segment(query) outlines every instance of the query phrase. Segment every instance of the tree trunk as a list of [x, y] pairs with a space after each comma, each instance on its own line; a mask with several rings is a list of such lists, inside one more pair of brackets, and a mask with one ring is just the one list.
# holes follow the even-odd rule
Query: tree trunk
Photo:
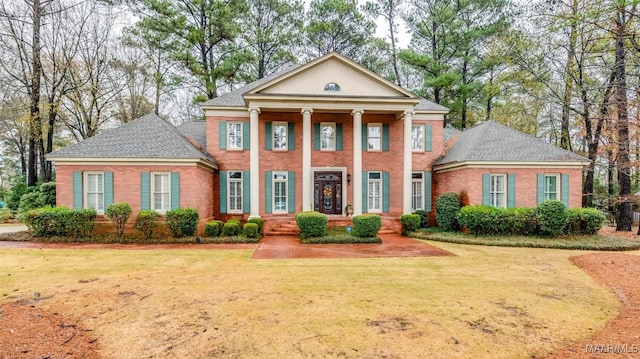
[[29, 142], [27, 178], [27, 186], [36, 186], [38, 177], [38, 144], [41, 139], [41, 134], [42, 130], [39, 107], [40, 97], [40, 80], [42, 71], [40, 57], [40, 31], [42, 11], [40, 0], [33, 0], [33, 22], [32, 45], [32, 70], [31, 77], [30, 100]]
[[561, 119], [561, 128], [560, 147], [571, 151], [571, 145], [569, 129], [570, 127], [570, 113], [571, 101], [573, 97], [573, 75], [575, 71], [575, 51], [577, 39], [576, 18], [578, 10], [578, 0], [573, 0], [572, 5], [572, 12], [571, 25], [568, 48], [566, 67], [564, 77], [565, 85]]

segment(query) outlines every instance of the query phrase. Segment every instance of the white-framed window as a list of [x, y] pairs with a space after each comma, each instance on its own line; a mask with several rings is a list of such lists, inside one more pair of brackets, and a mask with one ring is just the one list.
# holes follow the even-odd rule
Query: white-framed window
[[559, 200], [559, 189], [560, 179], [558, 174], [545, 174], [544, 179], [544, 200]]
[[288, 211], [287, 205], [288, 201], [287, 195], [288, 191], [288, 183], [287, 172], [283, 171], [279, 171], [277, 172], [273, 172], [273, 179], [272, 183], [273, 187], [273, 213], [287, 213]]
[[490, 205], [494, 207], [506, 208], [506, 181], [507, 179], [505, 174], [490, 174]]
[[415, 151], [424, 151], [425, 149], [425, 129], [424, 125], [412, 125], [412, 139], [411, 137], [412, 145], [412, 150]]
[[288, 122], [273, 122], [272, 128], [273, 136], [273, 150], [288, 150]]
[[320, 149], [327, 151], [336, 151], [336, 123], [322, 122], [320, 125]]
[[368, 151], [381, 151], [382, 147], [382, 124], [376, 123], [367, 124], [367, 136], [368, 146], [367, 144]]
[[422, 172], [413, 172], [412, 175], [412, 195], [411, 199], [412, 207], [412, 211], [420, 210], [424, 210], [424, 180]]
[[228, 137], [227, 141], [228, 145], [227, 149], [238, 150], [243, 150], [243, 144], [242, 137], [243, 139], [242, 129], [243, 125], [242, 122], [227, 122], [227, 135]]
[[162, 214], [171, 209], [171, 177], [170, 173], [156, 172], [151, 172], [151, 209]]
[[84, 172], [84, 208], [89, 209], [91, 208], [96, 210], [100, 214], [104, 213], [104, 172]]
[[243, 209], [242, 207], [243, 199], [243, 180], [241, 171], [229, 171], [227, 175], [228, 177], [227, 183], [228, 189], [228, 213], [242, 213]]
[[367, 204], [368, 212], [382, 212], [382, 172], [368, 172], [368, 187], [367, 191], [368, 195], [368, 202]]

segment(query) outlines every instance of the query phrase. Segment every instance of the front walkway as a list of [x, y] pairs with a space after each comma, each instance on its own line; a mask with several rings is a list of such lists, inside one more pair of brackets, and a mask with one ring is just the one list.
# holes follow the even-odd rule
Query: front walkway
[[454, 254], [422, 242], [395, 234], [379, 235], [383, 242], [379, 244], [302, 244], [296, 236], [268, 236], [263, 238], [254, 252], [252, 258], [257, 259], [315, 258], [363, 258], [386, 257], [419, 257], [442, 256], [453, 256]]

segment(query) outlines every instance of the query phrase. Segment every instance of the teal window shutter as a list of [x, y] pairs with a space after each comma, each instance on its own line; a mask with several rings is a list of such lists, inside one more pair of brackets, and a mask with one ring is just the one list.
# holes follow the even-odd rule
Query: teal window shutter
[[242, 123], [242, 135], [243, 149], [246, 150], [250, 149], [250, 123], [246, 121]]
[[489, 206], [491, 205], [490, 195], [491, 181], [491, 175], [488, 173], [486, 173], [482, 175], [482, 205]]
[[362, 175], [362, 212], [364, 213], [368, 212], [368, 172], [363, 170]]
[[314, 123], [314, 150], [320, 150], [320, 123]]
[[81, 171], [73, 172], [73, 209], [79, 209], [83, 208], [83, 175]]
[[104, 178], [103, 176], [104, 186], [104, 209], [106, 210], [108, 206], [112, 204], [114, 200], [113, 183], [113, 172], [104, 172]]
[[150, 210], [150, 172], [142, 172], [141, 175], [140, 189], [141, 195], [141, 210]]
[[289, 123], [287, 124], [288, 128], [288, 139], [287, 137], [288, 150], [291, 151], [295, 150], [295, 123]]
[[266, 122], [265, 125], [265, 149], [268, 150], [272, 150], [272, 143], [273, 137], [272, 126], [272, 122]]
[[362, 150], [363, 151], [368, 151], [368, 128], [367, 124], [362, 124], [361, 136]]
[[515, 184], [516, 179], [516, 175], [512, 173], [507, 175], [507, 207], [510, 208], [515, 208], [516, 206], [515, 199], [516, 201], [516, 182]]
[[295, 213], [295, 206], [296, 202], [295, 193], [296, 193], [295, 186], [295, 172], [293, 171], [289, 171], [288, 174], [288, 189], [287, 187], [288, 193], [287, 192], [288, 198], [288, 212], [291, 213]]
[[382, 174], [383, 178], [382, 189], [383, 204], [382, 202], [383, 207], [382, 209], [384, 213], [388, 213], [390, 208], [390, 189], [389, 172], [387, 171], [383, 171]]
[[219, 174], [220, 175], [219, 180], [220, 185], [219, 192], [219, 201], [220, 213], [225, 214], [223, 213], [227, 213], [227, 192], [228, 188], [227, 187], [227, 171], [220, 171]]
[[219, 148], [222, 150], [226, 150], [227, 144], [227, 123], [224, 121], [220, 122], [219, 123]]
[[343, 124], [336, 124], [336, 150], [338, 151], [342, 151], [343, 149]]
[[382, 151], [387, 152], [389, 151], [389, 135], [390, 137], [389, 128], [389, 124], [383, 124], [382, 127]]
[[432, 151], [432, 125], [428, 124], [426, 125], [425, 126], [425, 151]]
[[567, 174], [562, 174], [561, 179], [561, 199], [564, 205], [568, 207], [569, 207], [569, 175]]
[[175, 209], [180, 208], [180, 173], [178, 172], [172, 172], [171, 175], [171, 209]]
[[273, 176], [271, 171], [267, 171], [266, 173], [265, 171], [265, 212], [268, 213], [272, 213], [272, 180]]
[[429, 213], [432, 209], [432, 173], [430, 172], [426, 172], [424, 173], [425, 195], [425, 210]]
[[539, 204], [544, 201], [544, 183], [545, 175], [543, 174], [538, 174], [537, 177], [537, 204]]
[[250, 213], [250, 206], [251, 200], [250, 202], [251, 197], [250, 188], [250, 171], [243, 171], [242, 176], [242, 184], [243, 194], [242, 192], [243, 199], [242, 197], [243, 203], [242, 202], [243, 209], [243, 213]]

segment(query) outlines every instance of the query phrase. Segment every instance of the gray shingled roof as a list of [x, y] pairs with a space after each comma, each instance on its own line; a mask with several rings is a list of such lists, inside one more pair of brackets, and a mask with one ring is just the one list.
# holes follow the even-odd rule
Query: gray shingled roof
[[533, 136], [525, 134], [516, 130], [492, 121], [488, 121], [461, 132], [457, 139], [450, 147], [445, 156], [437, 161], [438, 165], [467, 161], [514, 162], [585, 162], [589, 159], [545, 142]]
[[186, 122], [176, 127], [183, 135], [187, 136], [199, 144], [202, 148], [206, 148], [206, 122], [202, 120], [197, 120], [193, 121]]
[[430, 111], [447, 111], [448, 113], [449, 109], [448, 108], [428, 100], [421, 98], [419, 103], [414, 107], [415, 110]]
[[449, 124], [447, 124], [447, 125], [443, 130], [443, 143], [445, 144], [451, 139], [461, 132], [461, 131], [453, 127]]
[[177, 128], [155, 114], [150, 114], [116, 128], [105, 131], [85, 140], [50, 153], [47, 157], [52, 159], [65, 158], [165, 158], [185, 159], [203, 159], [214, 163], [212, 156], [202, 152], [189, 142]]

